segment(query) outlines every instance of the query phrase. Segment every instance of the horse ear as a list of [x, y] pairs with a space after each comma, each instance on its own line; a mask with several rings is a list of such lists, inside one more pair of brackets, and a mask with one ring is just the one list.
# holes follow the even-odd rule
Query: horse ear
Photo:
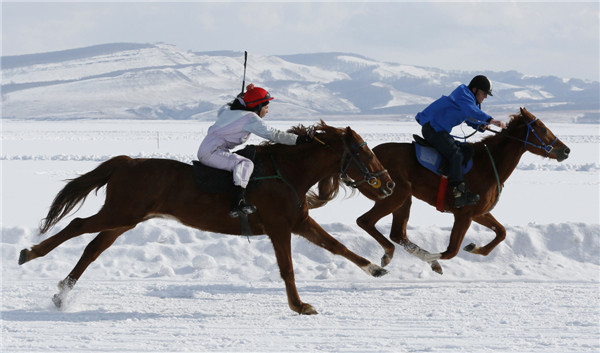
[[527, 112], [525, 108], [521, 107], [520, 106], [520, 111], [522, 115], [526, 114], [526, 112]]
[[347, 126], [344, 130], [344, 134], [347, 136], [352, 136], [352, 133], [353, 131], [350, 126]]

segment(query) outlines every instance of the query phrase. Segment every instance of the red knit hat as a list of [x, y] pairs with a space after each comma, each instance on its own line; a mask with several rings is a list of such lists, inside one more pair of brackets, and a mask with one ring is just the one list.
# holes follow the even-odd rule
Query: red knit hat
[[275, 99], [270, 96], [269, 92], [262, 88], [256, 87], [251, 83], [246, 88], [246, 92], [243, 97], [244, 102], [248, 108], [253, 108], [262, 103]]

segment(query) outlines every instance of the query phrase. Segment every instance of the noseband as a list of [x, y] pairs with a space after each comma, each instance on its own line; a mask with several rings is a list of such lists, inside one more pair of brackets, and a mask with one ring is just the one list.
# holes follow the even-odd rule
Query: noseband
[[[385, 169], [374, 173], [370, 172], [360, 155], [359, 150], [360, 147], [366, 146], [366, 142], [361, 142], [358, 146], [352, 141], [349, 147], [342, 134], [342, 139], [344, 146], [344, 151], [340, 163], [341, 180], [348, 186], [354, 188], [358, 188], [365, 183], [378, 190], [381, 186], [381, 181], [378, 177], [388, 172]], [[347, 175], [347, 171], [353, 163], [356, 166], [362, 175], [363, 179], [355, 181]], [[329, 145], [314, 136], [314, 139], [325, 146], [333, 150]]]
[[[546, 152], [546, 156], [544, 157], [548, 157], [549, 153], [552, 151], [554, 143], [558, 140], [558, 137], [554, 137], [556, 138], [548, 145], [546, 145], [536, 132], [532, 125], [537, 119], [537, 116], [536, 118], [526, 124], [528, 128], [526, 138], [525, 136], [524, 144], [524, 148], [528, 144], [534, 147], [542, 149]], [[528, 141], [529, 134], [530, 132], [537, 138], [540, 143], [540, 145], [532, 143]]]

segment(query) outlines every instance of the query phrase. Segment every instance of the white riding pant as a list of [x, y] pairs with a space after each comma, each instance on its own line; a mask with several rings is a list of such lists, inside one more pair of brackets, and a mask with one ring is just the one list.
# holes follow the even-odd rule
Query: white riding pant
[[208, 166], [219, 169], [230, 171], [233, 173], [233, 181], [235, 185], [246, 188], [252, 174], [254, 166], [252, 161], [240, 155], [221, 148], [219, 148], [211, 154], [203, 155], [198, 154], [199, 161]]

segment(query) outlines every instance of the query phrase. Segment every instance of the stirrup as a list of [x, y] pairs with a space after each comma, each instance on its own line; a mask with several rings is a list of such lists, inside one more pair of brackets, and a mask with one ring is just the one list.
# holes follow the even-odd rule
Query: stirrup
[[454, 198], [454, 208], [461, 208], [465, 206], [470, 206], [474, 205], [479, 201], [480, 197], [478, 194], [475, 194], [470, 191], [464, 182], [463, 182], [458, 185], [454, 187], [452, 191]]
[[256, 208], [254, 205], [248, 204], [242, 201], [236, 207], [229, 212], [230, 217], [235, 218], [240, 217], [241, 213], [242, 214], [248, 215], [256, 212]]
[[478, 194], [473, 194], [470, 192], [465, 192], [460, 196], [455, 198], [454, 203], [454, 207], [457, 208], [461, 208], [465, 206], [470, 206], [474, 205], [478, 202], [480, 198]]

